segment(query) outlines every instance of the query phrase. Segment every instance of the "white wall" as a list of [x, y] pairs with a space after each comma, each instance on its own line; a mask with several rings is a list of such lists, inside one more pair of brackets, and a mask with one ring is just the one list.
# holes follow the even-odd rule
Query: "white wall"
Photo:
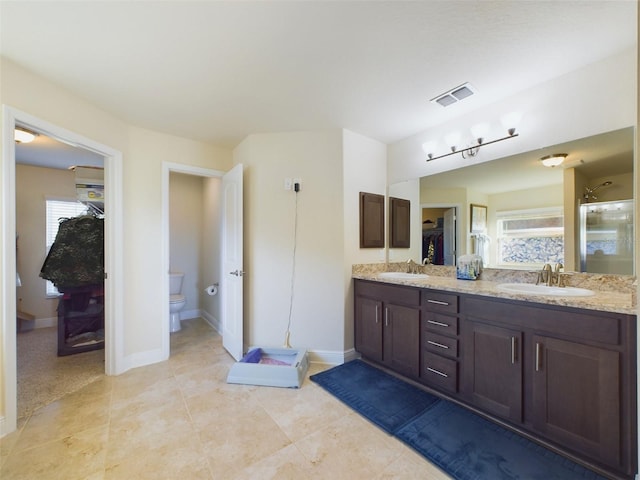
[[[354, 347], [354, 331], [353, 318], [354, 312], [351, 274], [352, 264], [384, 262], [386, 258], [385, 249], [361, 249], [359, 235], [359, 192], [365, 192], [386, 195], [386, 166], [387, 150], [385, 144], [356, 133], [344, 129], [342, 134], [343, 144], [343, 175], [344, 183], [343, 188], [344, 236], [344, 255], [343, 270], [344, 292], [344, 307], [343, 311], [344, 321], [344, 350], [348, 352]], [[413, 209], [416, 195], [410, 198]]]
[[137, 363], [157, 361], [161, 359], [156, 357], [161, 348], [163, 326], [160, 321], [166, 308], [166, 304], [157, 301], [158, 292], [163, 291], [163, 282], [168, 282], [167, 272], [162, 271], [161, 259], [163, 254], [162, 229], [162, 198], [161, 183], [163, 162], [182, 163], [198, 167], [225, 170], [230, 168], [231, 152], [201, 143], [136, 127], [129, 127], [129, 163], [125, 158], [124, 200], [125, 216], [124, 223], [126, 252], [124, 260], [125, 274], [128, 284], [125, 289], [125, 307], [129, 317], [136, 321], [124, 321], [128, 328], [124, 351], [135, 353]]
[[283, 345], [289, 314], [293, 251], [294, 221], [296, 193], [284, 190], [284, 178], [300, 178], [302, 187], [298, 195], [298, 232], [291, 332], [291, 343], [293, 347], [342, 353], [344, 342], [344, 249], [342, 142], [341, 132], [337, 130], [328, 132], [300, 132], [250, 135], [234, 151], [234, 163], [242, 163], [245, 169], [244, 230], [245, 306], [245, 345], [278, 346]]
[[362, 192], [386, 195], [387, 191], [386, 172], [386, 145], [366, 137], [343, 129], [344, 214], [345, 222], [345, 252], [348, 259], [355, 260], [350, 263], [376, 263], [386, 261], [386, 250], [382, 248], [372, 248], [360, 249], [359, 238], [359, 193]]
[[210, 285], [220, 282], [222, 277], [220, 256], [221, 248], [221, 180], [217, 178], [203, 178], [203, 196], [204, 206], [202, 212], [202, 223], [203, 227], [202, 236], [202, 261], [200, 265], [200, 302], [199, 306], [207, 320], [218, 327], [221, 317], [220, 294], [210, 296], [203, 293], [203, 289]]
[[[388, 258], [390, 262], [401, 262], [410, 259], [422, 259], [422, 232], [421, 228], [422, 222], [422, 211], [420, 197], [420, 179], [414, 179], [401, 182], [399, 182], [389, 186], [388, 197], [402, 198], [410, 201], [410, 248], [388, 248]], [[386, 220], [387, 230], [386, 234], [387, 242], [389, 246], [389, 209], [387, 200], [386, 213]]]
[[[421, 146], [425, 142], [431, 140], [441, 140], [452, 131], [468, 132], [471, 127], [480, 122], [491, 122], [494, 127], [487, 140], [505, 136], [507, 131], [500, 124], [501, 116], [517, 110], [524, 114], [518, 127], [519, 137], [481, 148], [473, 163], [479, 163], [541, 148], [547, 146], [635, 125], [637, 88], [636, 49], [634, 48], [534, 87], [501, 101], [395, 143], [389, 146], [389, 182], [393, 183], [459, 168], [469, 163], [459, 155], [453, 155], [444, 159], [428, 162]], [[610, 85], [615, 78], [615, 95], [603, 94], [603, 86]]]

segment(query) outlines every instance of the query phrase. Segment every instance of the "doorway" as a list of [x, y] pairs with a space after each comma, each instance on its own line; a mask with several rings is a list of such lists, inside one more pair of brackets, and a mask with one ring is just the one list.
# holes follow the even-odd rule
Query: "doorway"
[[[220, 333], [220, 303], [217, 291], [220, 281], [220, 263], [221, 179], [217, 177], [205, 177], [171, 171], [169, 182], [169, 259], [170, 273], [179, 275], [175, 286], [182, 286], [180, 291], [170, 291], [173, 300], [174, 295], [181, 295], [184, 300], [177, 313], [181, 321], [200, 317]], [[171, 332], [180, 327], [180, 323], [171, 319]], [[208, 287], [213, 287], [207, 294]]]
[[[163, 271], [184, 273], [183, 282], [183, 293], [187, 301], [180, 319], [200, 316], [215, 329], [220, 332], [220, 299], [207, 299], [201, 302], [200, 298], [205, 288], [212, 284], [220, 282], [220, 246], [217, 242], [220, 237], [220, 220], [222, 213], [220, 202], [220, 187], [224, 172], [186, 165], [163, 162], [162, 208], [163, 234]], [[167, 274], [166, 313], [163, 319], [162, 358], [170, 358], [169, 292], [168, 288], [169, 276]]]
[[18, 418], [26, 417], [39, 408], [104, 375], [104, 321], [103, 296], [104, 244], [103, 237], [104, 211], [102, 191], [104, 157], [60, 142], [35, 131], [36, 136], [29, 142], [16, 143], [16, 188], [17, 298], [18, 318], [17, 347], [17, 400]]
[[457, 238], [457, 223], [456, 206], [452, 205], [422, 205], [422, 259], [426, 259], [429, 264], [440, 265], [456, 265], [458, 239]]
[[2, 288], [0, 292], [0, 302], [2, 310], [2, 337], [4, 393], [4, 418], [0, 418], [0, 437], [15, 430], [17, 425], [16, 325], [17, 318], [16, 291], [16, 155], [13, 130], [19, 125], [67, 144], [101, 155], [104, 159], [104, 171], [105, 209], [112, 213], [105, 221], [105, 345], [105, 374], [114, 375], [124, 371], [123, 344], [123, 322], [122, 307], [123, 303], [122, 240], [122, 154], [117, 150], [8, 106], [3, 106], [2, 213]]

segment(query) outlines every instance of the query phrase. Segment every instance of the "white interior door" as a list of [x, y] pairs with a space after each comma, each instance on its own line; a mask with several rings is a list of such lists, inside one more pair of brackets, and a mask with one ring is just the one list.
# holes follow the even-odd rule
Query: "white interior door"
[[444, 212], [443, 249], [444, 265], [456, 265], [456, 247], [455, 243], [456, 235], [456, 221], [455, 208], [450, 208]]
[[241, 360], [243, 353], [243, 203], [243, 165], [239, 164], [222, 177], [222, 201], [223, 205], [221, 262], [222, 266], [221, 285], [220, 291], [222, 299], [221, 305], [223, 346], [236, 360]]

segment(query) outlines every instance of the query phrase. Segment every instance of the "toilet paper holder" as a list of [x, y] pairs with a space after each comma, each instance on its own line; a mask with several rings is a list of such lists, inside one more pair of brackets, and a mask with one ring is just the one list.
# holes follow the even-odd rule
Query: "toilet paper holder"
[[218, 286], [219, 288], [219, 283], [217, 282], [205, 288], [205, 292], [210, 296], [213, 296], [217, 294]]

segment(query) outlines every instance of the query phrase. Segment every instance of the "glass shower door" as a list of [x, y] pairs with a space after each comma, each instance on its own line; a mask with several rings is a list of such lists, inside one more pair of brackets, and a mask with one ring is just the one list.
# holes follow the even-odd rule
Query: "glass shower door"
[[633, 200], [628, 200], [619, 201], [592, 203], [580, 205], [580, 218], [581, 272], [613, 274], [633, 274]]

